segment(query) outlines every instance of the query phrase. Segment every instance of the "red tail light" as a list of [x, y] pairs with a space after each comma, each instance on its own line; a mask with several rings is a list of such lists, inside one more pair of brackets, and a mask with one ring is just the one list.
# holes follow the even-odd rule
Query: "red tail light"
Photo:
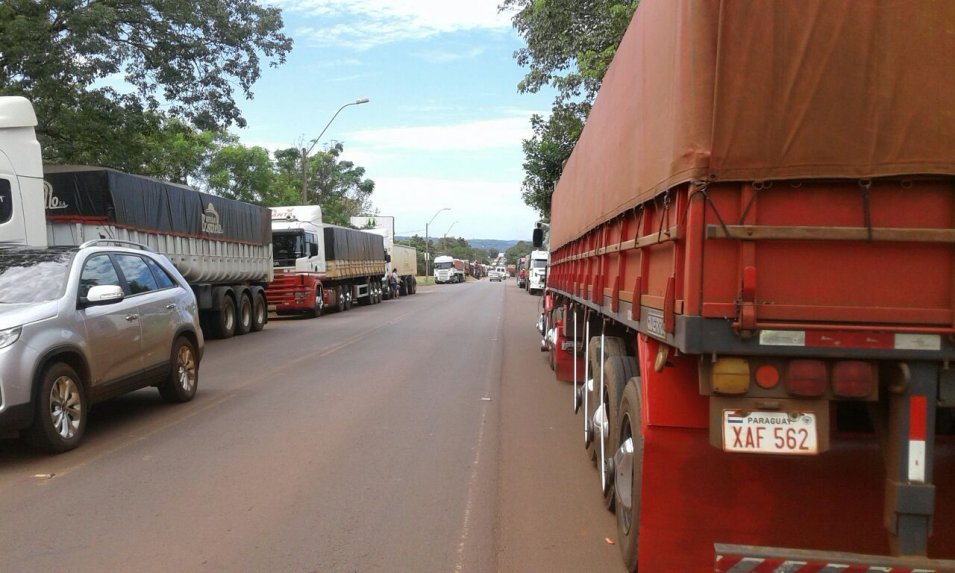
[[755, 379], [758, 386], [765, 389], [770, 389], [776, 386], [780, 380], [780, 376], [779, 372], [775, 366], [766, 364], [759, 367], [755, 373]]
[[863, 398], [872, 394], [876, 383], [876, 374], [872, 364], [861, 361], [840, 361], [834, 365], [832, 373], [832, 379], [833, 393], [840, 397], [855, 398]]
[[827, 370], [824, 362], [815, 360], [794, 360], [789, 363], [786, 384], [787, 391], [795, 396], [808, 397], [816, 397], [825, 394], [827, 383]]

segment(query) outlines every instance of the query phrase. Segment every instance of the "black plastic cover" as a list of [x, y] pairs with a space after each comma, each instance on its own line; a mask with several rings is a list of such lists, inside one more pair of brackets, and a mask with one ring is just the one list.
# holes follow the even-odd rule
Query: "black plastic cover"
[[385, 261], [384, 240], [382, 236], [353, 229], [329, 225], [324, 225], [325, 253], [326, 260], [375, 261]]
[[46, 214], [48, 220], [54, 222], [76, 222], [110, 224], [146, 232], [265, 245], [271, 244], [271, 213], [268, 208], [203, 193], [189, 187], [105, 168], [77, 166], [44, 166], [44, 177], [47, 183]]

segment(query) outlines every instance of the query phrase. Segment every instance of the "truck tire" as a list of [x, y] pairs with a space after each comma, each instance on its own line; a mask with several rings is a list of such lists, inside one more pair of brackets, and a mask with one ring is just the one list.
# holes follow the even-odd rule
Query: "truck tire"
[[642, 416], [641, 410], [640, 379], [634, 376], [625, 385], [619, 408], [619, 414], [614, 433], [618, 463], [615, 464], [616, 483], [614, 499], [617, 528], [617, 540], [625, 566], [627, 571], [636, 571], [637, 567], [642, 481], [643, 455]]
[[212, 316], [212, 322], [213, 338], [226, 339], [230, 338], [235, 334], [236, 324], [236, 310], [235, 303], [231, 295], [221, 297], [219, 309]]
[[[625, 386], [630, 380], [638, 375], [638, 365], [635, 357], [618, 355], [609, 357], [605, 364], [604, 398], [608, 408], [608, 436], [604, 445], [604, 458], [611, 458], [619, 445], [619, 432], [615, 434], [620, 414], [620, 405]], [[604, 467], [608, 473], [604, 490], [604, 502], [608, 510], [613, 511], [615, 500], [613, 465], [612, 458], [605, 463]], [[599, 456], [600, 450], [600, 443], [595, 440], [595, 451]], [[598, 459], [598, 471], [601, 466]], [[601, 439], [598, 434], [597, 440]]]
[[235, 330], [235, 335], [243, 335], [248, 333], [252, 330], [253, 316], [253, 306], [249, 293], [244, 293], [240, 295], [238, 304], [236, 325]]
[[412, 295], [416, 294], [417, 290], [417, 284], [416, 277], [411, 277], [411, 293]]
[[[601, 360], [606, 360], [612, 356], [626, 355], [626, 348], [622, 339], [610, 336], [605, 336], [605, 347], [601, 359], [600, 344], [600, 336], [593, 336], [589, 342], [590, 374], [594, 382], [592, 391], [587, 389], [588, 419], [593, 420], [593, 415], [599, 403], [599, 381]], [[588, 456], [595, 465], [599, 462], [597, 458], [599, 447], [598, 437], [595, 432], [590, 442], [585, 444]]]
[[268, 308], [266, 299], [264, 293], [261, 291], [256, 291], [253, 295], [253, 304], [252, 323], [251, 330], [254, 332], [262, 331], [268, 319]]
[[345, 302], [343, 290], [341, 286], [337, 286], [335, 291], [336, 299], [336, 311], [340, 313], [345, 312]]
[[309, 310], [308, 315], [309, 317], [314, 318], [320, 317], [324, 308], [323, 290], [321, 286], [316, 287], [315, 299], [315, 303], [313, 308]]
[[351, 309], [353, 305], [353, 288], [350, 284], [343, 289], [344, 303], [344, 308], [346, 311]]
[[195, 347], [191, 341], [184, 337], [179, 337], [174, 343], [171, 355], [169, 376], [157, 389], [164, 400], [171, 403], [183, 403], [192, 400], [196, 392], [198, 383], [198, 372], [199, 364]]
[[73, 368], [61, 361], [50, 365], [45, 369], [40, 379], [35, 402], [34, 420], [31, 426], [24, 430], [22, 437], [31, 445], [50, 453], [61, 453], [75, 448], [84, 436], [89, 410], [89, 406], [82, 381]]

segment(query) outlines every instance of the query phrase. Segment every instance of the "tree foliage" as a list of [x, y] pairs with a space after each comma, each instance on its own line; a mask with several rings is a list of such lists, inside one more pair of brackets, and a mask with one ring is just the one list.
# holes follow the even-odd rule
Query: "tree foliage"
[[532, 118], [533, 137], [524, 141], [525, 171], [522, 193], [525, 203], [537, 210], [543, 218], [549, 219], [551, 196], [565, 161], [569, 157], [610, 63], [637, 6], [639, 0], [503, 0], [499, 8], [503, 11], [516, 11], [512, 19], [513, 25], [527, 44], [515, 53], [516, 62], [529, 70], [517, 87], [520, 93], [535, 93], [545, 86], [552, 86], [557, 92], [550, 117], [546, 121], [539, 116]]
[[[235, 97], [252, 98], [252, 85], [260, 76], [263, 62], [273, 66], [284, 62], [293, 42], [281, 32], [282, 20], [279, 8], [261, 6], [254, 0], [6, 0], [0, 6], [0, 94], [24, 95], [34, 103], [40, 124], [38, 132], [46, 161], [61, 163], [92, 163], [140, 173], [158, 167], [150, 164], [150, 153], [173, 138], [184, 135], [184, 124], [202, 132], [217, 132], [233, 124], [245, 126]], [[179, 166], [179, 178], [195, 166]]]
[[532, 243], [527, 241], [520, 241], [505, 251], [505, 259], [508, 264], [516, 264], [520, 258], [528, 256], [533, 249]]

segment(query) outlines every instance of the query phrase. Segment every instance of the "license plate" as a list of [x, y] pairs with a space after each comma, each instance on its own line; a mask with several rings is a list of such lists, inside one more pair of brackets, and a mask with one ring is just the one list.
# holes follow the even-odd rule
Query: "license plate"
[[816, 415], [812, 412], [745, 411], [735, 410], [723, 410], [723, 450], [730, 452], [796, 455], [812, 455], [818, 453]]

